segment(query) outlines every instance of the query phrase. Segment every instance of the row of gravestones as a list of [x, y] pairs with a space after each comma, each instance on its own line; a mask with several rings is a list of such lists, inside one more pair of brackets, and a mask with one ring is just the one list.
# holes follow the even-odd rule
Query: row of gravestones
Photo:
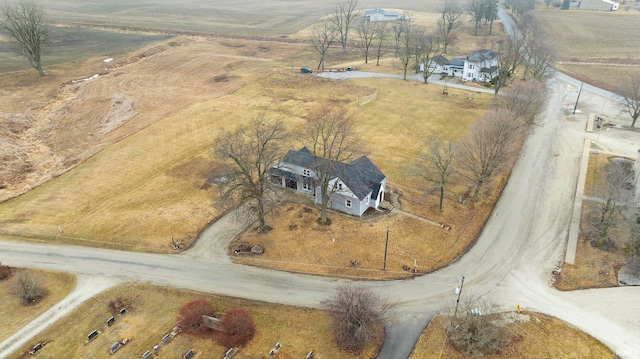
[[[280, 342], [277, 342], [274, 347], [274, 348], [270, 350], [268, 354], [270, 359], [274, 357], [276, 353], [282, 346]], [[313, 359], [314, 355], [313, 351], [311, 351], [306, 355], [305, 359]], [[225, 359], [229, 359], [226, 357], [225, 355]]]
[[[143, 359], [148, 359], [152, 357], [154, 352], [156, 352], [161, 348], [159, 347], [165, 345], [175, 336], [182, 331], [180, 326], [177, 326], [172, 329], [171, 333], [166, 333], [161, 339], [160, 343], [154, 346], [153, 351], [147, 351], [140, 357]], [[192, 348], [183, 355], [183, 359], [190, 359], [195, 356], [195, 352]]]
[[[129, 341], [129, 337], [120, 342], [116, 342], [110, 347], [109, 352], [113, 354]], [[90, 342], [98, 336], [102, 332], [98, 330], [94, 330], [88, 334], [85, 343], [86, 344]], [[115, 324], [116, 318], [113, 316], [106, 320], [106, 327], [110, 327]], [[122, 308], [119, 312], [121, 316], [127, 313], [126, 308]]]

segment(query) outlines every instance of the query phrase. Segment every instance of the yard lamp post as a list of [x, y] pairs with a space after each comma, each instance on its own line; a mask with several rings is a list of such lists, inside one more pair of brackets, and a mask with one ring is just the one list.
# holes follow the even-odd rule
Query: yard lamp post
[[389, 234], [390, 230], [390, 226], [388, 226], [387, 229], [386, 236], [385, 249], [384, 254], [383, 271], [386, 271], [387, 253], [388, 247]]

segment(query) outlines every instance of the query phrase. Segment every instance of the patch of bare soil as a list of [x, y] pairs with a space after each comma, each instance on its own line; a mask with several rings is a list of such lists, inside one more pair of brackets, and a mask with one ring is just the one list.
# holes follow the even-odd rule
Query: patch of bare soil
[[16, 196], [69, 170], [110, 144], [120, 140], [191, 104], [228, 95], [246, 84], [241, 77], [228, 74], [230, 64], [245, 61], [268, 61], [295, 53], [300, 49], [299, 45], [274, 42], [264, 42], [236, 39], [233, 46], [228, 46], [229, 39], [218, 40], [201, 37], [179, 37], [160, 42], [107, 63], [98, 58], [49, 68], [46, 77], [38, 78], [34, 70], [0, 74], [0, 106], [5, 112], [0, 114], [0, 202]]

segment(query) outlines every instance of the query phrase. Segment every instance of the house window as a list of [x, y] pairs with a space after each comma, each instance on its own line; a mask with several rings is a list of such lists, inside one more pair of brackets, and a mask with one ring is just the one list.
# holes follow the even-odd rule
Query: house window
[[305, 182], [303, 182], [303, 189], [306, 190], [311, 191], [312, 189], [312, 187], [311, 183]]
[[345, 204], [347, 208], [351, 208], [352, 206], [352, 201], [348, 199], [347, 199]]
[[306, 169], [304, 169], [303, 172], [303, 176], [310, 176], [310, 170]]
[[338, 183], [338, 190], [342, 191], [343, 189], [343, 184], [342, 183]]
[[472, 64], [470, 64], [469, 67], [470, 70], [473, 70], [474, 69], [474, 65]]

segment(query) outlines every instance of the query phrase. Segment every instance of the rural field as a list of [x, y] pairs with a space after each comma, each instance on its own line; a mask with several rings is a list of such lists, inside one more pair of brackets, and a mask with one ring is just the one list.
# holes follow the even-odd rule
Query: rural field
[[533, 12], [535, 17], [545, 29], [550, 39], [559, 51], [560, 61], [558, 69], [584, 81], [613, 91], [621, 82], [632, 76], [640, 76], [640, 53], [638, 49], [640, 45], [640, 39], [635, 35], [640, 19], [640, 11], [632, 9], [628, 12], [623, 10], [612, 12], [577, 10], [564, 11], [557, 8], [546, 9], [540, 4]]

